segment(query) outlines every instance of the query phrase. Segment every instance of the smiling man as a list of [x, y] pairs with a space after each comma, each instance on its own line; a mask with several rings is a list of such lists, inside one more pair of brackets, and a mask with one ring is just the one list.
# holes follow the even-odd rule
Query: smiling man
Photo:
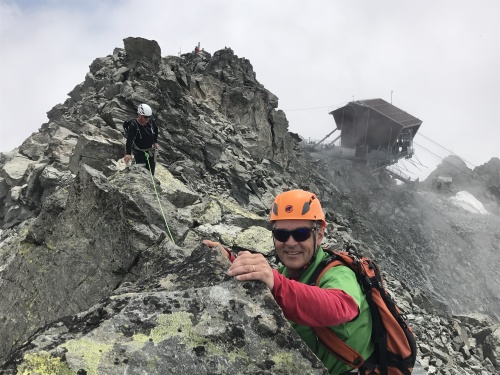
[[326, 221], [321, 205], [315, 194], [302, 190], [291, 190], [278, 195], [275, 199], [271, 208], [270, 220], [273, 224], [272, 234], [276, 253], [282, 265], [277, 270], [272, 268], [262, 255], [248, 252], [239, 252], [237, 258], [219, 243], [206, 240], [203, 242], [210, 247], [216, 247], [233, 262], [227, 273], [240, 281], [259, 280], [266, 284], [292, 326], [309, 347], [325, 365], [331, 374], [340, 374], [349, 373], [354, 370], [331, 354], [318, 340], [311, 327], [329, 327], [345, 343], [354, 349], [366, 359], [373, 353], [373, 345], [371, 339], [371, 317], [369, 307], [352, 270], [344, 266], [333, 267], [326, 272], [322, 278], [319, 286], [308, 285], [314, 272], [328, 255], [320, 246], [325, 235]]

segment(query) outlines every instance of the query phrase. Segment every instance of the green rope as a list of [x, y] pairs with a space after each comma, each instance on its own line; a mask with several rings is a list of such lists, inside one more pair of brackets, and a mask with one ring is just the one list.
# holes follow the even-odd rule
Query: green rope
[[[156, 196], [166, 227], [171, 240], [175, 245], [175, 242], [169, 228], [163, 209], [161, 203], [156, 187], [153, 174], [151, 168], [149, 160], [149, 152], [145, 152], [146, 159], [148, 164], [148, 166], [152, 180], [153, 185]], [[157, 150], [154, 151], [157, 152]]]

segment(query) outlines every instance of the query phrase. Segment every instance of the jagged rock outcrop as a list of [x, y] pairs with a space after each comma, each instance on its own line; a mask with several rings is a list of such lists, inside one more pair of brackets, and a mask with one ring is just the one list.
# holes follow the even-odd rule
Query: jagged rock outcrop
[[[280, 172], [287, 168], [297, 168], [294, 155], [298, 149], [292, 135], [287, 132], [287, 123], [283, 112], [276, 110], [277, 98], [256, 81], [252, 66], [248, 60], [239, 58], [229, 49], [218, 51], [205, 64], [203, 70], [193, 71], [201, 56], [188, 54], [181, 57], [169, 57], [158, 59], [159, 47], [156, 42], [137, 38], [126, 38], [125, 49], [116, 49], [113, 55], [93, 60], [84, 82], [76, 86], [69, 94], [70, 98], [48, 112], [49, 122], [25, 141], [18, 151], [7, 156], [0, 174], [6, 187], [22, 186], [25, 182], [33, 185], [44, 168], [49, 166], [63, 172], [76, 173], [79, 164], [84, 163], [101, 170], [122, 155], [123, 137], [120, 132], [123, 120], [134, 116], [134, 110], [139, 103], [146, 102], [152, 106], [161, 129], [160, 141], [162, 161], [186, 183], [193, 187], [208, 173], [216, 177], [224, 191], [228, 186], [239, 203], [258, 205], [263, 213], [268, 208], [258, 201], [262, 194], [259, 189], [266, 191], [279, 185], [270, 175], [273, 168]], [[31, 210], [24, 204], [9, 197], [4, 199], [4, 208], [0, 213], [0, 223], [6, 228], [19, 222], [9, 211]], [[22, 196], [39, 208], [45, 188], [39, 185]]]
[[475, 196], [474, 197], [483, 203], [488, 211], [496, 213], [500, 213], [500, 159], [496, 157], [492, 158], [488, 162], [473, 169], [470, 169], [465, 162], [455, 155], [450, 155], [444, 159], [440, 165], [428, 176], [421, 187], [430, 190], [436, 190], [435, 181], [441, 177], [447, 177], [450, 181], [451, 188], [444, 191], [440, 190], [441, 193], [452, 195], [460, 191], [467, 191]]
[[[473, 232], [483, 223], [482, 218], [461, 216], [432, 193], [399, 188], [382, 174], [374, 177], [362, 167], [304, 152], [299, 137], [289, 132], [286, 117], [278, 108], [278, 99], [258, 82], [251, 63], [228, 48], [216, 52], [162, 57], [158, 43], [140, 38], [125, 38], [124, 49], [116, 48], [110, 56], [94, 59], [84, 81], [68, 93], [69, 98], [48, 112], [49, 121], [12, 153], [0, 155], [0, 296], [0, 364], [4, 374], [44, 372], [49, 373], [203, 373], [322, 374], [326, 371], [290, 328], [268, 290], [259, 283], [238, 283], [225, 275], [226, 261], [199, 243], [206, 237], [268, 254], [273, 247], [266, 217], [274, 196], [282, 190], [299, 187], [319, 193], [329, 221], [326, 243], [336, 248], [349, 241], [382, 263], [389, 286], [408, 315], [417, 336], [420, 353], [416, 373], [463, 374], [474, 372], [492, 375], [500, 370], [499, 325], [489, 318], [466, 313], [473, 311], [490, 312], [497, 305], [484, 306], [497, 285], [485, 290], [469, 286], [475, 307], [452, 316], [463, 299], [455, 288], [455, 276], [471, 282], [478, 277], [456, 263], [457, 275], [445, 268], [449, 243], [460, 250], [453, 259], [464, 257], [465, 247], [477, 245]], [[142, 101], [151, 105], [161, 130], [160, 157], [154, 181], [142, 166], [124, 167], [115, 161], [123, 156], [124, 146], [121, 125]], [[485, 224], [483, 254], [489, 251], [499, 237], [496, 216]], [[436, 207], [435, 220], [426, 218], [428, 207]], [[488, 278], [497, 277], [486, 264]], [[499, 182], [493, 177], [488, 180], [493, 186]]]
[[[81, 373], [116, 374], [145, 372], [159, 374], [175, 373], [188, 375], [194, 373], [285, 374], [297, 373], [312, 374], [327, 374], [322, 364], [301, 342], [300, 338], [289, 326], [266, 287], [262, 284], [250, 283], [241, 284], [225, 276], [227, 265], [217, 252], [204, 248], [196, 249], [191, 255], [180, 262], [169, 259], [167, 254], [179, 250], [174, 246], [163, 243], [159, 249], [166, 257], [162, 260], [161, 271], [150, 278], [133, 284], [124, 283], [108, 297], [84, 313], [52, 323], [22, 350], [23, 358], [12, 358], [13, 364], [20, 360], [17, 371], [31, 373], [42, 368], [50, 374]], [[11, 366], [4, 373], [11, 374]]]
[[[95, 59], [85, 80], [71, 91], [67, 102], [55, 106], [48, 114], [49, 122], [10, 154], [2, 155], [1, 176], [3, 209], [1, 219], [3, 224], [1, 261], [2, 293], [5, 298], [0, 307], [2, 330], [0, 356], [3, 360], [13, 348], [17, 347], [39, 327], [61, 317], [84, 311], [112, 293], [127, 275], [140, 268], [148, 275], [154, 267], [154, 261], [143, 267], [144, 259], [168, 237], [193, 249], [204, 238], [222, 238], [227, 245], [237, 242], [244, 246], [253, 241], [253, 248], [269, 250], [270, 238], [264, 218], [238, 208], [238, 202], [245, 202], [259, 213], [265, 212], [275, 193], [267, 188], [280, 186], [279, 178], [273, 179], [273, 170], [284, 171], [295, 148], [292, 135], [288, 135], [283, 113], [274, 115], [278, 99], [258, 83], [249, 60], [239, 58], [229, 49], [216, 53], [201, 70], [197, 56], [172, 57], [162, 58], [157, 42], [127, 37], [124, 49], [116, 49], [112, 56]], [[156, 177], [162, 207], [159, 207], [147, 173], [138, 166], [121, 172], [113, 161], [123, 156], [123, 137], [119, 130], [123, 120], [133, 115], [133, 110], [139, 102], [148, 102], [154, 109], [162, 130], [161, 144], [163, 159], [173, 174], [159, 166]], [[273, 142], [281, 144], [279, 152], [271, 147]], [[196, 74], [191, 71], [194, 63], [198, 65]], [[231, 203], [229, 192], [236, 200]]]

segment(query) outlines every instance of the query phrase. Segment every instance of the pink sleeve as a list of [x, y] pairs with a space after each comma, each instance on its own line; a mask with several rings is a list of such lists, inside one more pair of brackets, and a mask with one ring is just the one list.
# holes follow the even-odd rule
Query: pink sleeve
[[288, 279], [276, 270], [273, 270], [274, 280], [273, 295], [276, 301], [283, 311], [286, 318], [298, 324], [313, 327], [322, 327], [339, 325], [352, 320], [358, 315], [358, 305], [352, 297], [340, 289], [323, 289], [316, 286], [312, 286]]
[[228, 253], [230, 262], [233, 263], [236, 258], [234, 254], [228, 249], [230, 248], [224, 247], [223, 247], [226, 252]]

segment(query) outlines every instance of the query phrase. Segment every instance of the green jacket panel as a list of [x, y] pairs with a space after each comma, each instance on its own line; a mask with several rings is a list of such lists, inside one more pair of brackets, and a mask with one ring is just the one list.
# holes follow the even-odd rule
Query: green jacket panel
[[[354, 273], [351, 269], [345, 266], [337, 266], [332, 268], [325, 273], [320, 281], [320, 287], [326, 289], [341, 289], [352, 297], [356, 302], [359, 308], [359, 314], [357, 318], [352, 321], [336, 326], [330, 327], [339, 338], [358, 352], [366, 359], [373, 353], [373, 344], [371, 339], [372, 323], [371, 316], [368, 304]], [[342, 373], [351, 370], [352, 368], [340, 361], [326, 350], [318, 341], [310, 327], [300, 325], [290, 321], [291, 325], [308, 346], [325, 365], [332, 375]], [[308, 267], [298, 282], [304, 283], [308, 283], [309, 279], [322, 261], [329, 255], [320, 248], [315, 261]], [[282, 266], [278, 271], [288, 278], [289, 278], [286, 268]]]

